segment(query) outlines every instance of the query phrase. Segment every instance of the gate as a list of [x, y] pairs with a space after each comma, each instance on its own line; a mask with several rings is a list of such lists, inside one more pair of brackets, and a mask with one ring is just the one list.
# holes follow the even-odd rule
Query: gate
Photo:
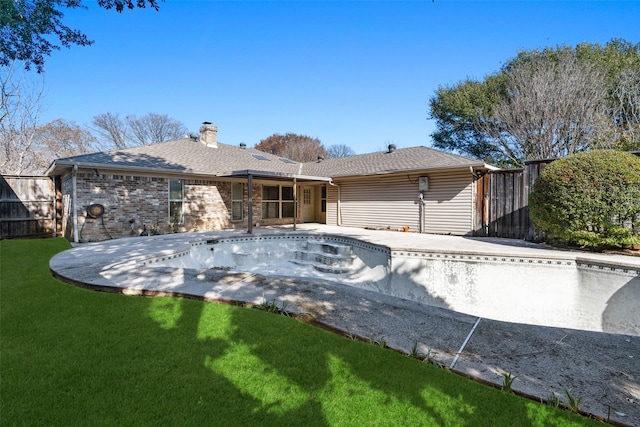
[[43, 176], [18, 176], [0, 175], [0, 239], [34, 237], [56, 236], [60, 222], [61, 202], [60, 193], [51, 177]]
[[535, 181], [543, 169], [554, 160], [528, 161], [523, 169], [514, 169], [491, 171], [479, 178], [477, 182], [476, 218], [480, 220], [476, 222], [475, 236], [498, 237], [539, 241], [544, 239], [544, 235], [536, 230], [529, 216], [528, 197]]

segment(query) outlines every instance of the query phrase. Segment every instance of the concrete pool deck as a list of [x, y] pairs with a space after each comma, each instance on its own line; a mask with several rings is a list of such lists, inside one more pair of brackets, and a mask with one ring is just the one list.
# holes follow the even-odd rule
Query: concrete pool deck
[[[620, 425], [640, 426], [640, 337], [502, 322], [417, 303], [312, 277], [274, 277], [207, 269], [192, 270], [168, 267], [141, 267], [139, 263], [153, 253], [169, 254], [184, 247], [190, 241], [225, 236], [244, 235], [244, 230], [190, 233], [114, 240], [100, 243], [82, 244], [53, 258], [50, 266], [56, 277], [92, 289], [133, 294], [190, 296], [211, 301], [245, 302], [250, 304], [274, 300], [287, 303], [287, 311], [311, 314], [315, 322], [350, 335], [385, 342], [389, 347], [409, 353], [416, 343], [419, 353], [430, 354], [433, 361], [461, 374], [499, 385], [503, 382], [503, 372], [517, 377], [513, 384], [514, 391], [545, 400], [555, 394], [563, 402], [567, 402], [566, 389], [575, 398], [582, 396], [581, 410]], [[587, 260], [626, 266], [640, 271], [640, 257], [553, 250], [544, 246], [516, 240], [432, 235], [303, 224], [296, 231], [345, 236], [388, 247], [393, 250], [412, 249], [457, 253]], [[291, 227], [254, 228], [254, 235], [294, 232]]]

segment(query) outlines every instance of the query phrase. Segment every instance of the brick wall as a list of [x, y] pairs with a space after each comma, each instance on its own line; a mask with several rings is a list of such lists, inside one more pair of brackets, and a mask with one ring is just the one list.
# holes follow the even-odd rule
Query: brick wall
[[[145, 176], [113, 174], [109, 173], [103, 174], [96, 170], [80, 169], [77, 174], [77, 207], [79, 238], [85, 241], [96, 241], [131, 236], [139, 236], [145, 224], [149, 232], [156, 229], [160, 234], [173, 233], [173, 228], [169, 214], [169, 178]], [[244, 185], [244, 210], [243, 221], [231, 222], [231, 182], [208, 180], [184, 179], [184, 200], [183, 204], [184, 222], [179, 225], [178, 232], [199, 231], [247, 227], [248, 223], [247, 184]], [[63, 234], [68, 240], [73, 240], [73, 198], [72, 177], [70, 173], [62, 178], [61, 185], [63, 204]], [[261, 218], [262, 184], [253, 184], [253, 224], [267, 225], [286, 224], [292, 223], [292, 219], [277, 219], [265, 220]], [[87, 216], [87, 208], [94, 203], [104, 206], [104, 214], [102, 218], [93, 219]], [[130, 221], [135, 220], [132, 227]]]
[[[83, 240], [95, 241], [128, 236], [139, 236], [145, 224], [149, 230], [156, 229], [163, 234], [173, 232], [169, 212], [168, 187], [170, 178], [131, 175], [105, 174], [90, 170], [80, 170], [77, 175], [78, 225]], [[230, 184], [225, 182], [184, 179], [184, 223], [180, 224], [179, 231], [208, 230], [226, 228], [230, 227], [229, 214]], [[73, 208], [70, 203], [65, 203], [65, 237], [72, 239]], [[103, 218], [92, 219], [87, 216], [87, 208], [92, 204], [99, 204], [105, 207]], [[72, 181], [70, 175], [63, 179], [63, 197], [70, 202], [72, 193]], [[135, 220], [132, 227], [130, 220]]]

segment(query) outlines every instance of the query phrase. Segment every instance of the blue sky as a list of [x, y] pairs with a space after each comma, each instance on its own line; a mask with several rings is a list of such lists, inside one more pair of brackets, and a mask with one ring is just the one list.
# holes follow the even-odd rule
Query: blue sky
[[640, 43], [640, 2], [630, 1], [410, 1], [254, 1], [166, 0], [158, 13], [150, 9], [117, 12], [100, 9], [95, 1], [85, 1], [88, 10], [67, 10], [64, 23], [83, 32], [96, 43], [89, 47], [74, 47], [55, 52], [47, 59], [45, 76], [46, 94], [41, 122], [62, 118], [87, 126], [95, 115], [107, 112], [140, 116], [150, 112], [165, 114], [182, 122], [194, 132], [204, 120], [218, 125], [218, 140], [224, 143], [254, 145], [271, 134], [292, 132], [319, 138], [324, 145], [348, 144], [357, 154], [380, 150], [393, 142], [399, 147], [430, 146], [434, 123], [428, 119], [428, 102], [440, 85], [450, 85], [469, 77], [480, 79], [497, 70], [520, 50], [584, 42], [605, 43], [614, 37]]

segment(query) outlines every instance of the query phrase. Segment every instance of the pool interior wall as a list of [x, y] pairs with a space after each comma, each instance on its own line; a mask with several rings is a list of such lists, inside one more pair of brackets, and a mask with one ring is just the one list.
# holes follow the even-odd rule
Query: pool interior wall
[[[201, 269], [208, 268], [247, 272], [268, 276], [300, 277], [327, 280], [489, 319], [511, 322], [640, 336], [640, 311], [637, 304], [640, 299], [640, 270], [592, 263], [583, 263], [568, 259], [512, 257], [421, 251], [395, 251], [385, 247], [342, 236], [298, 234], [283, 235], [231, 237], [192, 243], [190, 249], [172, 255], [149, 259], [144, 263], [149, 266]], [[310, 254], [326, 252], [326, 256]]]

